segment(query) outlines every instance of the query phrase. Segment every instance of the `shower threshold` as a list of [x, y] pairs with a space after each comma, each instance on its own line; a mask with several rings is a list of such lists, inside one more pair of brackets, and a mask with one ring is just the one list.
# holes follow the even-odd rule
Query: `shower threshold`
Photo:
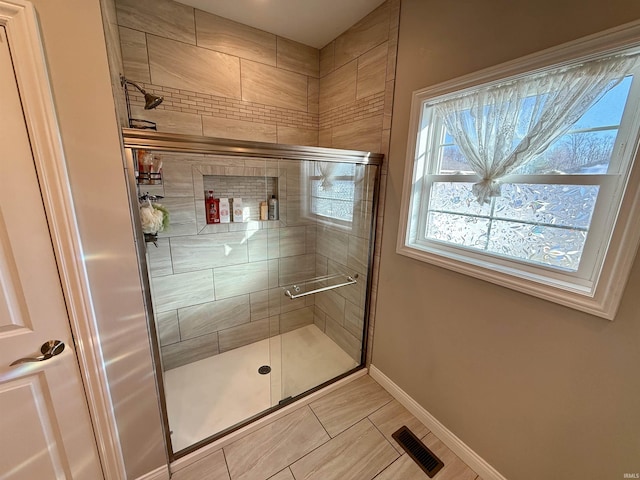
[[[358, 364], [324, 333], [313, 324], [292, 331], [167, 371], [164, 375], [164, 382], [168, 415], [173, 451], [179, 452], [278, 405], [282, 399], [298, 395], [354, 369]], [[264, 375], [257, 370], [266, 365], [271, 366], [271, 373]]]

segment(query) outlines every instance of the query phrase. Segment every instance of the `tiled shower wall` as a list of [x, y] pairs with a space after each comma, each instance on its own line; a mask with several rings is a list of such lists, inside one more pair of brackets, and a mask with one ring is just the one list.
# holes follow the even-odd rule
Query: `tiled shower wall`
[[[400, 0], [389, 0], [326, 46], [319, 50], [168, 0], [116, 0], [116, 7], [124, 74], [150, 92], [165, 96], [165, 101], [156, 110], [144, 111], [142, 95], [133, 88], [129, 88], [133, 109], [133, 117], [157, 122], [159, 131], [302, 145], [315, 145], [380, 152], [388, 156], [397, 45]], [[383, 218], [381, 208], [378, 212], [369, 332], [369, 361], [373, 335], [379, 252]], [[339, 238], [338, 244], [344, 246], [344, 232], [330, 226], [323, 226], [329, 236]], [[380, 205], [384, 204], [387, 157], [381, 175]], [[344, 318], [340, 325], [346, 330]]]
[[160, 131], [278, 143], [318, 145], [318, 121], [319, 53], [317, 49], [168, 0], [116, 0], [125, 77], [141, 84], [146, 90], [165, 97], [163, 104], [151, 113], [142, 110], [142, 96], [134, 88], [130, 89], [134, 117], [156, 121]]
[[257, 141], [334, 147], [387, 153], [390, 129], [400, 0], [389, 0], [320, 50], [168, 0], [116, 0], [124, 73], [126, 77], [141, 84], [146, 90], [165, 97], [163, 104], [153, 111], [143, 111], [143, 96], [135, 88], [130, 88], [134, 117], [155, 121], [161, 131]]
[[319, 146], [379, 152], [386, 156], [381, 170], [379, 202], [377, 217], [369, 318], [367, 354], [366, 363], [370, 363], [372, 351], [380, 255], [383, 226], [383, 210], [387, 181], [387, 167], [389, 160], [389, 148], [393, 103], [397, 47], [401, 0], [388, 0], [322, 49], [320, 53], [319, 136]]
[[[366, 273], [375, 167], [357, 166], [354, 220], [349, 227], [334, 228], [326, 218], [321, 221], [310, 213], [304, 197], [308, 176], [305, 162], [212, 157], [163, 153], [164, 184], [144, 186], [151, 193], [164, 196], [162, 202], [171, 213], [171, 229], [160, 234], [157, 248], [149, 243], [147, 249], [154, 307], [159, 332], [164, 369], [169, 369], [304, 326], [314, 322], [356, 360], [360, 360], [365, 294], [365, 282], [294, 300], [284, 296], [284, 287], [316, 276], [336, 273], [357, 274], [364, 280]], [[241, 178], [247, 183], [263, 184], [263, 198], [270, 194], [275, 182], [280, 203], [280, 218], [276, 221], [256, 221], [211, 225], [205, 224], [204, 187], [213, 177], [218, 181]]]
[[[170, 230], [159, 234], [158, 247], [147, 244], [153, 301], [158, 327], [164, 368], [169, 369], [282, 333], [313, 322], [313, 300], [286, 302], [279, 285], [291, 279], [299, 279], [314, 275], [315, 225], [289, 226], [286, 219], [288, 204], [286, 192], [287, 177], [298, 178], [289, 166], [274, 161], [234, 158], [208, 158], [204, 156], [163, 153], [163, 185], [144, 186], [152, 193], [165, 196], [161, 203], [170, 211]], [[205, 185], [214, 179], [222, 183], [225, 178], [243, 180], [263, 186], [262, 199], [271, 194], [275, 178], [280, 186], [278, 193], [283, 213], [278, 221], [246, 221], [242, 223], [206, 225], [204, 203]]]
[[399, 13], [399, 1], [387, 1], [321, 50], [320, 55], [319, 136], [319, 145], [336, 148], [346, 148], [385, 153], [390, 124], [395, 68], [395, 54], [397, 47], [397, 24]]

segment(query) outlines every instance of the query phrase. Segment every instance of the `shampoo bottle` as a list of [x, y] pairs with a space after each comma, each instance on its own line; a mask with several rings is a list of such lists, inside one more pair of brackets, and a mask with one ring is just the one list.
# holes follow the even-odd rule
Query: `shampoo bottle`
[[219, 206], [219, 200], [213, 197], [213, 191], [209, 190], [206, 196], [205, 202], [206, 220], [207, 224], [213, 224], [220, 223]]
[[230, 205], [229, 198], [220, 198], [219, 201], [220, 223], [229, 223], [231, 218]]
[[244, 209], [243, 205], [242, 198], [234, 197], [232, 201], [232, 212], [233, 214], [232, 221], [241, 223], [245, 220], [244, 215]]
[[275, 195], [272, 195], [268, 202], [268, 219], [271, 220], [278, 220], [279, 216], [279, 211], [278, 200], [277, 200]]

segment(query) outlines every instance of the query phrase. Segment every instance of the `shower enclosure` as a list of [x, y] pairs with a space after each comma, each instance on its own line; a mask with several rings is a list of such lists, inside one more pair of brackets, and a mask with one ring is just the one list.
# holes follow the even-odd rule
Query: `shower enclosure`
[[[169, 449], [174, 459], [363, 366], [365, 355], [369, 287], [377, 202], [377, 184], [382, 155], [353, 151], [235, 141], [125, 129], [124, 134], [134, 216], [138, 226], [140, 259], [147, 292], [148, 314]], [[139, 199], [148, 207], [154, 204], [169, 212], [169, 227], [142, 237], [138, 203]], [[242, 208], [229, 223], [206, 223], [205, 194], [210, 190], [215, 198], [232, 199], [232, 209]], [[260, 205], [275, 196], [279, 203], [279, 218], [260, 220]], [[155, 172], [137, 168], [140, 156], [152, 159]]]

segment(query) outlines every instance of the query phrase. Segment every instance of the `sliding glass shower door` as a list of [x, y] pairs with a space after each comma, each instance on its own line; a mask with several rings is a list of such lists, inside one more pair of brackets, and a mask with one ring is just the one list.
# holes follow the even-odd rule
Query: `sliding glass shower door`
[[[292, 181], [301, 193], [300, 201], [292, 205], [293, 210], [302, 212], [301, 219], [310, 224], [307, 244], [309, 249], [308, 270], [282, 275], [280, 287], [283, 292], [280, 320], [282, 351], [282, 397], [293, 397], [318, 386], [351, 370], [361, 364], [365, 334], [365, 317], [367, 294], [367, 284], [370, 262], [372, 217], [376, 180], [376, 166], [341, 162], [306, 161], [293, 164], [302, 172], [299, 178], [287, 181], [287, 189]], [[305, 317], [287, 313], [298, 308], [305, 308]]]
[[[362, 365], [366, 338], [366, 318], [378, 166], [366, 153], [302, 147], [269, 146], [244, 142], [221, 145], [203, 137], [183, 139], [176, 135], [130, 132], [137, 137], [128, 151], [132, 169], [136, 171], [136, 211], [145, 234], [144, 258], [147, 265], [153, 322], [150, 328], [155, 337], [168, 440], [178, 457]], [[149, 232], [149, 216], [158, 211], [168, 215], [168, 224]], [[150, 160], [154, 175], [147, 175], [138, 159]]]

